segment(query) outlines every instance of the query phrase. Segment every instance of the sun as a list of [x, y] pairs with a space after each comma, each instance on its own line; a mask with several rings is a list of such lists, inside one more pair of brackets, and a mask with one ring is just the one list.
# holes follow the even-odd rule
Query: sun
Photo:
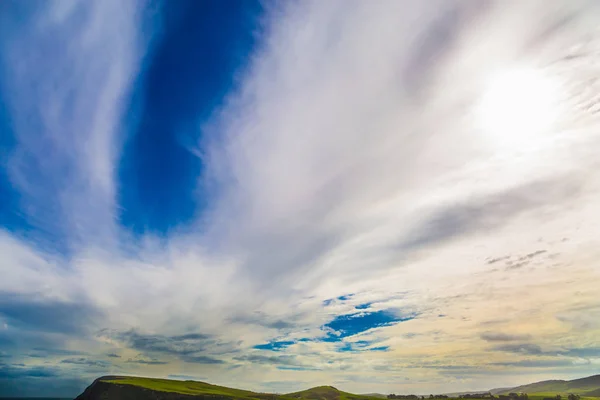
[[508, 69], [493, 74], [485, 84], [482, 95], [476, 107], [476, 120], [478, 126], [488, 137], [496, 148], [523, 149], [544, 140], [545, 134], [551, 132], [557, 121], [560, 89], [557, 80], [538, 69], [521, 67]]

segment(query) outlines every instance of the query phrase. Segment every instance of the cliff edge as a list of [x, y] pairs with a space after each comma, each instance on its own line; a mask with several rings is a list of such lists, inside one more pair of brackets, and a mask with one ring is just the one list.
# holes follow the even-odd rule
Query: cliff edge
[[87, 387], [83, 393], [77, 396], [75, 400], [231, 400], [233, 397], [217, 395], [197, 394], [188, 394], [166, 391], [157, 390], [129, 384], [126, 383], [122, 384], [118, 380], [126, 381], [126, 377], [110, 376], [105, 376], [95, 380], [91, 385]]

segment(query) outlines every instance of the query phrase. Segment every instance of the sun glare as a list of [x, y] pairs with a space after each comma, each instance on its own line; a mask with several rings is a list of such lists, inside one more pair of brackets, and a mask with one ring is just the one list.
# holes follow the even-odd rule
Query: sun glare
[[477, 124], [486, 133], [490, 135], [495, 146], [523, 149], [543, 140], [545, 134], [551, 131], [557, 119], [559, 87], [557, 81], [546, 75], [542, 71], [528, 68], [515, 68], [496, 73], [489, 79], [484, 87], [483, 94], [477, 107]]

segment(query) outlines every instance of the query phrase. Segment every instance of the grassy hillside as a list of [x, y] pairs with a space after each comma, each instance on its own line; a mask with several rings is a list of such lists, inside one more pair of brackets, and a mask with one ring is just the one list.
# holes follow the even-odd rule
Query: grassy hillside
[[229, 397], [238, 400], [338, 400], [380, 400], [382, 398], [365, 395], [357, 395], [341, 391], [331, 386], [322, 386], [313, 388], [303, 391], [281, 395], [277, 395], [265, 393], [260, 393], [214, 385], [202, 382], [194, 381], [185, 381], [162, 379], [135, 377], [104, 377], [99, 381], [125, 385], [131, 385], [158, 391], [184, 394], [191, 395], [208, 395]]
[[286, 397], [290, 397], [294, 399], [309, 400], [381, 400], [381, 397], [353, 394], [341, 391], [331, 386], [320, 386], [303, 391], [287, 394]]
[[[162, 379], [135, 377], [106, 377], [99, 380], [106, 382], [124, 385], [131, 385], [153, 390], [164, 392], [168, 392], [192, 395], [205, 395], [224, 396], [242, 400], [262, 400], [273, 399], [274, 395], [224, 387], [196, 381], [185, 381]], [[286, 400], [285, 396], [276, 396], [282, 400]]]
[[538, 382], [509, 389], [504, 390], [499, 394], [506, 394], [510, 392], [523, 392], [528, 393], [530, 398], [535, 397], [552, 397], [558, 394], [565, 396], [571, 393], [578, 394], [583, 397], [600, 397], [600, 374], [588, 377], [569, 381], [561, 380], [553, 380]]

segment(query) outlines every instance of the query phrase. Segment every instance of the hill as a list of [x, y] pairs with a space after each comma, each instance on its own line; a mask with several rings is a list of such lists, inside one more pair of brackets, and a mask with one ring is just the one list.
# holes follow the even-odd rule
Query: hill
[[[286, 394], [277, 394], [261, 393], [215, 385], [203, 382], [120, 376], [106, 376], [97, 379], [81, 394], [75, 400], [220, 400], [381, 400], [382, 395], [360, 395], [341, 391], [331, 386], [321, 386], [302, 391]], [[530, 400], [541, 400], [545, 397], [553, 397], [559, 393], [565, 398], [570, 393], [579, 394], [582, 400], [600, 400], [600, 375], [568, 381], [562, 380], [552, 380], [539, 382], [507, 389], [493, 389], [496, 395], [507, 394], [511, 392], [523, 392], [528, 394]]]
[[219, 386], [197, 381], [185, 381], [136, 377], [112, 376], [106, 376], [97, 379], [79, 396], [74, 400], [102, 400], [106, 399], [117, 400], [133, 400], [141, 399], [164, 400], [202, 399], [209, 400], [270, 400], [276, 397], [282, 400], [292, 400], [283, 396], [276, 396], [272, 394], [259, 393]]
[[361, 395], [344, 392], [330, 386], [321, 386], [298, 392], [283, 395], [263, 393], [225, 387], [202, 382], [188, 380], [186, 381], [137, 377], [115, 376], [104, 376], [95, 381], [75, 400], [136, 400], [140, 399], [163, 400], [291, 400], [382, 400], [378, 397]]
[[540, 396], [552, 394], [554, 395], [559, 394], [564, 396], [570, 393], [578, 394], [584, 397], [600, 397], [600, 374], [588, 377], [568, 381], [564, 380], [548, 380], [520, 386], [509, 389], [505, 389], [497, 394], [507, 394], [510, 392], [522, 392], [530, 394], [528, 395]]
[[374, 396], [353, 394], [341, 391], [334, 387], [330, 386], [321, 386], [313, 388], [304, 391], [287, 394], [285, 397], [290, 397], [294, 399], [307, 400], [381, 400], [381, 397]]

